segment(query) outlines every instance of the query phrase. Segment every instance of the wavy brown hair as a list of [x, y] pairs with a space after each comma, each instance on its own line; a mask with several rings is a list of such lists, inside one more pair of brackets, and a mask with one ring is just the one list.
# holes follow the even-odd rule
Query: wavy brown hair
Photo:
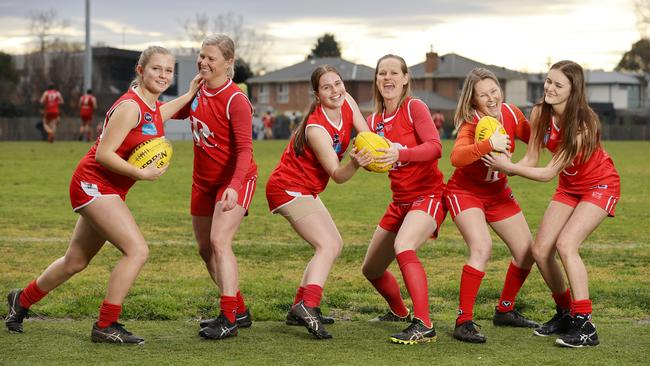
[[[563, 73], [570, 82], [571, 90], [563, 114], [557, 118], [561, 131], [561, 141], [557, 152], [554, 158], [558, 161], [563, 169], [570, 165], [578, 157], [578, 163], [585, 163], [600, 146], [600, 135], [601, 125], [597, 115], [589, 106], [587, 101], [584, 72], [580, 65], [572, 61], [565, 60], [558, 62], [551, 66], [551, 70], [557, 70]], [[545, 94], [541, 101], [536, 104], [537, 113], [531, 116], [535, 136], [533, 142], [539, 151], [544, 147], [544, 137], [552, 122], [553, 111], [551, 105], [545, 102]]]
[[374, 75], [373, 84], [373, 89], [374, 109], [375, 113], [381, 113], [385, 108], [384, 101], [382, 96], [377, 85], [377, 75], [379, 70], [379, 66], [382, 61], [386, 59], [391, 58], [398, 60], [400, 62], [401, 70], [407, 77], [407, 84], [403, 88], [402, 94], [399, 101], [398, 106], [402, 104], [407, 97], [411, 95], [411, 81], [410, 74], [409, 70], [405, 61], [402, 57], [392, 54], [388, 54], [381, 57], [377, 62]]
[[318, 100], [317, 95], [320, 84], [320, 79], [325, 73], [332, 72], [336, 74], [342, 79], [341, 76], [336, 68], [328, 64], [324, 64], [317, 67], [311, 74], [311, 83], [313, 100], [308, 111], [304, 116], [302, 120], [295, 130], [293, 141], [293, 146], [296, 156], [300, 156], [304, 153], [304, 149], [306, 141], [306, 123], [310, 116], [315, 110], [320, 103]]

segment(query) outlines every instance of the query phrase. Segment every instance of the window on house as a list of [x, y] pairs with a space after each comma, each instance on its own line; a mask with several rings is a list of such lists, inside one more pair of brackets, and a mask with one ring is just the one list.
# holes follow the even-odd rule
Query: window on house
[[277, 85], [276, 96], [276, 102], [279, 103], [288, 103], [289, 101], [289, 87], [288, 83], [281, 83]]
[[261, 103], [268, 103], [269, 101], [269, 88], [267, 84], [260, 84], [259, 87], [258, 102]]

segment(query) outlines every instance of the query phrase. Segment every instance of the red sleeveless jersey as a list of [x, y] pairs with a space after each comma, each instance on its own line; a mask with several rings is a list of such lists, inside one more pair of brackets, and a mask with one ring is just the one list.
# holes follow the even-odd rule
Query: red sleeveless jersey
[[[127, 161], [133, 149], [141, 143], [154, 138], [164, 136], [164, 127], [159, 108], [162, 103], [158, 101], [153, 109], [145, 102], [135, 89], [131, 89], [119, 98], [112, 106], [107, 113], [103, 126], [105, 131], [110, 117], [115, 109], [120, 105], [129, 101], [135, 101], [139, 108], [139, 115], [135, 126], [128, 133], [122, 143], [116, 151], [117, 155]], [[73, 174], [81, 181], [90, 182], [94, 183], [99, 181], [114, 188], [122, 194], [126, 194], [135, 181], [131, 178], [111, 171], [100, 164], [95, 159], [96, 149], [102, 137], [101, 134], [86, 155], [82, 158]]]
[[80, 98], [80, 114], [84, 115], [93, 113], [93, 96], [89, 95], [82, 95]]
[[60, 92], [55, 90], [46, 90], [45, 95], [44, 106], [46, 113], [59, 113], [59, 105], [62, 99]]
[[[602, 147], [599, 140], [599, 146], [593, 153], [588, 160], [582, 163], [578, 163], [579, 157], [576, 157], [570, 166], [566, 168], [560, 173], [558, 186], [567, 192], [571, 193], [582, 194], [597, 186], [600, 188], [616, 188], [620, 187], [620, 177], [609, 154]], [[558, 151], [561, 141], [561, 129], [557, 125], [553, 118], [546, 132], [544, 138], [544, 143], [547, 149], [553, 153]]]
[[[246, 96], [232, 80], [228, 80], [224, 85], [216, 89], [208, 89], [204, 84], [200, 89], [193, 100], [189, 105], [189, 114], [194, 142], [194, 162], [193, 177], [194, 181], [208, 182], [212, 184], [230, 183], [235, 173], [237, 160], [237, 146], [233, 132], [230, 112], [234, 104], [245, 104], [247, 108], [254, 109]], [[252, 133], [249, 133], [245, 142], [251, 150], [251, 158], [244, 170], [246, 178], [257, 175], [257, 167], [252, 155]], [[248, 121], [249, 125], [252, 130], [252, 121]], [[183, 110], [178, 114], [182, 118]], [[241, 181], [244, 181], [244, 177], [240, 177]]]
[[[470, 191], [475, 194], [482, 196], [493, 196], [504, 190], [507, 184], [507, 179], [505, 174], [487, 167], [486, 167], [482, 160], [478, 159], [471, 164], [459, 167], [455, 169], [447, 184], [447, 189], [451, 191], [457, 189]], [[502, 103], [501, 108], [501, 116], [499, 121], [507, 133], [511, 143], [510, 151], [512, 154], [515, 150], [515, 140], [518, 139], [527, 143], [530, 136], [530, 125], [524, 115], [516, 106]], [[466, 126], [461, 127], [471, 129], [473, 135], [480, 117], [475, 113], [473, 120], [465, 122]], [[526, 124], [522, 126], [517, 126], [520, 124]], [[516, 131], [520, 131], [519, 135]]]
[[[391, 189], [393, 193], [393, 202], [411, 202], [416, 200], [418, 196], [423, 196], [435, 194], [441, 194], [444, 188], [443, 175], [438, 168], [438, 159], [430, 161], [402, 163], [398, 161], [394, 167], [388, 172], [391, 183]], [[368, 123], [370, 130], [386, 138], [399, 149], [412, 148], [422, 143], [417, 136], [411, 116], [410, 110], [412, 103], [424, 103], [418, 99], [407, 97], [392, 116], [379, 115], [375, 113], [368, 118]]]
[[[269, 178], [284, 189], [314, 195], [321, 193], [326, 187], [330, 177], [321, 165], [312, 149], [306, 143], [302, 155], [297, 157], [293, 145], [295, 137], [294, 134], [282, 155], [281, 159]], [[351, 107], [346, 100], [341, 107], [341, 120], [337, 122], [330, 121], [321, 105], [317, 105], [313, 113], [308, 116], [305, 128], [319, 128], [324, 130], [330, 137], [333, 149], [341, 162], [347, 149], [350, 141], [354, 115]]]

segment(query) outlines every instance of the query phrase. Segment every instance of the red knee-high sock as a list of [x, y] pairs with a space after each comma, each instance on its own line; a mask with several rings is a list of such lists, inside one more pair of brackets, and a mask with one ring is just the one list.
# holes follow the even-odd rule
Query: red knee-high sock
[[460, 284], [459, 304], [458, 313], [458, 317], [456, 321], [456, 326], [467, 321], [473, 320], [473, 309], [480, 285], [485, 273], [474, 268], [466, 264], [463, 268]]
[[388, 271], [384, 271], [381, 277], [369, 280], [382, 297], [387, 301], [392, 312], [400, 317], [404, 317], [408, 315], [408, 310], [405, 305], [400, 292], [399, 286], [394, 276]]
[[309, 307], [316, 307], [320, 306], [323, 291], [322, 287], [316, 284], [308, 284], [304, 289], [303, 298], [304, 304]]
[[589, 299], [585, 299], [581, 300], [574, 300], [571, 305], [571, 316], [575, 316], [577, 314], [591, 314], [592, 312], [592, 301]]
[[242, 313], [246, 312], [247, 308], [245, 304], [243, 296], [242, 296], [240, 291], [238, 291], [236, 295], [237, 301], [237, 313]]
[[32, 280], [28, 285], [28, 286], [24, 288], [19, 298], [20, 305], [24, 308], [28, 308], [39, 301], [49, 293], [45, 292], [38, 287], [36, 280]]
[[565, 292], [561, 293], [552, 293], [552, 296], [556, 304], [560, 309], [567, 310], [571, 308], [571, 304], [572, 302], [570, 289], [567, 289]]
[[428, 290], [427, 278], [423, 267], [415, 251], [411, 250], [407, 250], [398, 254], [396, 257], [408, 291], [412, 299], [414, 310], [414, 317], [421, 319], [428, 328], [432, 326], [429, 313]]
[[227, 318], [229, 322], [233, 323], [236, 321], [237, 301], [237, 296], [225, 296], [221, 295], [220, 298], [220, 303], [221, 313]]
[[509, 266], [497, 309], [500, 312], [504, 312], [513, 311], [515, 299], [520, 289], [528, 276], [530, 272], [530, 269], [524, 269], [517, 267], [512, 261]]
[[97, 326], [101, 328], [105, 328], [118, 321], [120, 315], [122, 310], [122, 305], [118, 304], [114, 304], [108, 303], [105, 299], [100, 307], [99, 318], [97, 322]]
[[303, 300], [304, 291], [304, 287], [301, 286], [297, 289], [293, 304], [294, 305], [298, 303]]

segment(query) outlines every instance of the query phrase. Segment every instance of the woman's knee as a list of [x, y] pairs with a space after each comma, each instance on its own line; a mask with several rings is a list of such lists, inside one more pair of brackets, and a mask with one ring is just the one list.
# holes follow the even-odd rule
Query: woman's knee
[[73, 275], [78, 273], [84, 270], [88, 265], [90, 261], [85, 258], [75, 258], [63, 257], [64, 266], [63, 267], [65, 272], [69, 275]]
[[492, 247], [491, 243], [481, 243], [483, 244], [478, 244], [470, 246], [470, 257], [481, 262], [486, 263], [490, 260], [492, 252]]
[[316, 250], [316, 254], [321, 256], [325, 256], [333, 261], [337, 259], [340, 255], [342, 251], [343, 246], [342, 239], [339, 238], [334, 240], [330, 240], [326, 242], [317, 243], [315, 244]]
[[567, 239], [560, 236], [556, 243], [556, 247], [559, 254], [561, 258], [566, 258], [573, 255], [577, 254], [578, 250], [578, 245], [572, 241]]

